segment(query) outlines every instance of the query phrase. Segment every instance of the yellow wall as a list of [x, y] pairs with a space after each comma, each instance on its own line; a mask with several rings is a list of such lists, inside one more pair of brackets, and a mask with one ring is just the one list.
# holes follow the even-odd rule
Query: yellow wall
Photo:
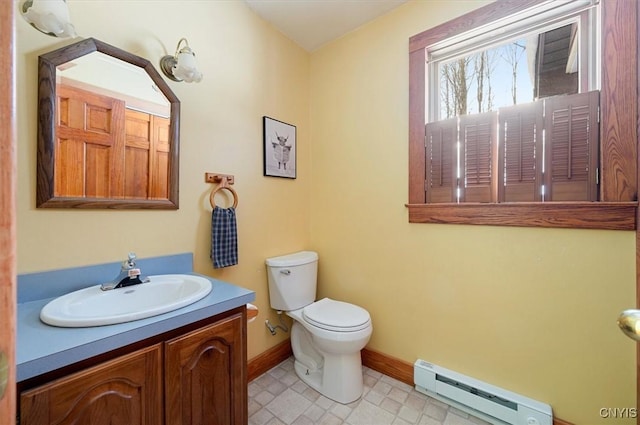
[[[237, 1], [151, 1], [69, 0], [73, 20], [81, 36], [93, 37], [152, 60], [155, 65], [162, 55], [173, 52], [178, 39], [187, 37], [205, 77], [199, 85], [168, 82], [182, 103], [179, 211], [97, 211], [41, 210], [35, 208], [37, 56], [69, 43], [41, 35], [17, 18], [18, 162], [18, 268], [20, 273], [122, 260], [129, 250], [143, 257], [193, 251], [196, 271], [256, 290], [260, 316], [249, 327], [249, 359], [282, 341], [286, 335], [271, 336], [261, 323], [276, 316], [269, 308], [264, 258], [310, 247], [320, 253], [319, 295], [355, 302], [369, 309], [375, 326], [369, 347], [409, 362], [421, 358], [551, 404], [558, 417], [579, 424], [595, 424], [601, 407], [633, 407], [635, 400], [635, 345], [616, 330], [615, 319], [621, 310], [635, 305], [634, 233], [622, 232], [407, 224], [407, 183], [408, 37], [483, 4], [475, 1], [413, 1], [312, 54], [303, 51]], [[235, 174], [240, 203], [238, 208], [240, 265], [216, 272], [209, 263], [210, 185], [204, 183], [205, 171]], [[262, 118], [264, 114], [298, 126], [298, 178], [293, 180], [262, 177]]]
[[311, 111], [313, 179], [311, 205], [311, 246], [320, 253], [319, 294], [360, 304], [371, 312], [374, 329], [369, 348], [412, 362], [420, 358], [551, 404], [557, 417], [579, 424], [612, 423], [599, 418], [600, 407], [635, 407], [635, 345], [618, 330], [614, 321], [621, 310], [635, 306], [634, 232], [624, 232], [414, 224], [407, 223], [408, 149], [408, 37], [481, 5], [474, 1], [418, 1], [407, 4], [311, 55]]
[[[18, 272], [22, 273], [123, 260], [131, 250], [141, 258], [193, 251], [196, 271], [228, 281], [256, 291], [256, 303], [260, 309], [260, 317], [249, 326], [249, 359], [283, 339], [285, 335], [271, 336], [263, 324], [265, 319], [277, 317], [269, 308], [264, 258], [309, 247], [310, 138], [309, 129], [309, 54], [275, 30], [240, 1], [153, 1], [69, 0], [70, 11], [78, 33], [83, 37], [93, 37], [148, 59], [157, 67], [161, 56], [174, 53], [178, 39], [187, 37], [205, 77], [200, 84], [167, 82], [181, 101], [180, 186], [180, 208], [176, 211], [104, 211], [35, 209], [37, 64], [38, 55], [73, 42], [52, 38], [35, 31], [21, 18], [17, 16], [18, 182]], [[215, 271], [209, 259], [211, 209], [208, 195], [214, 186], [204, 182], [204, 172], [235, 174], [235, 188], [238, 194], [239, 266]], [[296, 180], [263, 177], [262, 124], [263, 114], [297, 126], [298, 176]]]

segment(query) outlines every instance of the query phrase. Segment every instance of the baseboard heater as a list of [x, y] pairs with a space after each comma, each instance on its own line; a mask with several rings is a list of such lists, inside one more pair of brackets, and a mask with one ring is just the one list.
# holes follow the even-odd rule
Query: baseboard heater
[[552, 425], [553, 420], [551, 407], [549, 405], [497, 387], [422, 360], [417, 360], [414, 365], [414, 379], [416, 390], [446, 403], [461, 410], [497, 425]]

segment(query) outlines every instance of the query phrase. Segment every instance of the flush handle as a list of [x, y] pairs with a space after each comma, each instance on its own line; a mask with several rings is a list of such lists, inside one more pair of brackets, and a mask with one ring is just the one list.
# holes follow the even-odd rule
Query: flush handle
[[285, 270], [281, 270], [280, 273], [286, 275], [290, 275], [291, 273], [292, 272], [288, 269], [283, 269]]

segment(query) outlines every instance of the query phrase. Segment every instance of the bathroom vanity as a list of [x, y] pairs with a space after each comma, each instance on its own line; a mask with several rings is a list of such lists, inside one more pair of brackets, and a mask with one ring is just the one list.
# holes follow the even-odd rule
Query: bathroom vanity
[[[67, 270], [50, 273], [19, 276], [18, 333], [17, 350], [18, 424], [37, 425], [58, 423], [99, 425], [118, 423], [136, 425], [247, 424], [246, 304], [254, 299], [254, 292], [210, 278], [214, 287], [210, 294], [198, 302], [169, 313], [121, 324], [86, 328], [60, 328], [46, 325], [39, 320], [39, 311], [52, 298], [21, 300], [21, 283], [28, 292], [30, 286], [42, 289], [42, 281], [73, 281], [73, 274]], [[140, 261], [140, 266], [150, 274], [177, 273], [191, 273], [191, 254]], [[81, 270], [81, 276], [87, 276], [86, 270]]]

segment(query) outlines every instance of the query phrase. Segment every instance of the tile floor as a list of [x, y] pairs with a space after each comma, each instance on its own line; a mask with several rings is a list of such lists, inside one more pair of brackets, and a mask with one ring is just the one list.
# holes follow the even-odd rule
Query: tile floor
[[387, 425], [404, 425], [408, 424], [427, 425], [484, 425], [488, 423], [416, 391], [413, 387], [363, 366], [365, 390], [362, 398], [348, 405], [337, 403], [321, 395], [299, 379], [294, 370], [293, 356], [249, 383], [248, 391], [249, 399], [249, 425]]

